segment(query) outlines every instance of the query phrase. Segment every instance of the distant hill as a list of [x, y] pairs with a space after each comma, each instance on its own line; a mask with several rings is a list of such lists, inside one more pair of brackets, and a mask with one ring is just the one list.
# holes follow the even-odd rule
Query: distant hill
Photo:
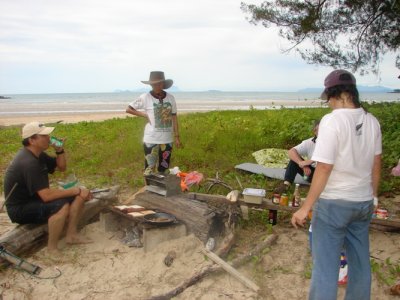
[[[367, 86], [357, 85], [358, 90], [359, 92], [363, 92], [374, 93], [374, 92], [381, 93], [391, 92], [394, 90], [393, 89], [381, 86]], [[298, 90], [298, 92], [305, 93], [321, 93], [323, 89], [321, 88], [306, 88], [304, 89]]]
[[[138, 88], [139, 89], [125, 90], [117, 89], [112, 92], [117, 93], [133, 93], [131, 92], [139, 93], [137, 92], [144, 93], [148, 92], [152, 89], [151, 88], [149, 85], [148, 87]], [[179, 87], [175, 86], [171, 86], [167, 91], [174, 92], [178, 92], [180, 91]]]

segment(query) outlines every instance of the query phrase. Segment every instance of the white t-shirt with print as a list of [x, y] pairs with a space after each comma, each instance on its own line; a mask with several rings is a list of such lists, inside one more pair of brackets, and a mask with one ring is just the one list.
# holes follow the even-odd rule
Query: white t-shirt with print
[[382, 150], [382, 141], [380, 125], [376, 118], [369, 113], [367, 113], [361, 108], [356, 109], [336, 109], [322, 118], [319, 128], [318, 138], [312, 160], [334, 165], [332, 171], [329, 177], [325, 188], [319, 197], [327, 199], [341, 199], [351, 201], [365, 201], [372, 200], [373, 196], [372, 181], [372, 169], [375, 155], [381, 154]]
[[[311, 159], [312, 156], [315, 149], [316, 142], [313, 142], [314, 137], [303, 141], [298, 145], [294, 147], [294, 148], [301, 157], [304, 158]], [[314, 167], [315, 167], [316, 164], [314, 163], [310, 165]]]
[[174, 141], [173, 136], [173, 126], [172, 115], [178, 113], [174, 96], [168, 93], [161, 103], [158, 98], [154, 98], [150, 93], [146, 93], [139, 96], [140, 97], [128, 105], [137, 110], [144, 110], [148, 114], [151, 124], [147, 123], [145, 127], [143, 142], [154, 144], [162, 144], [171, 143]]

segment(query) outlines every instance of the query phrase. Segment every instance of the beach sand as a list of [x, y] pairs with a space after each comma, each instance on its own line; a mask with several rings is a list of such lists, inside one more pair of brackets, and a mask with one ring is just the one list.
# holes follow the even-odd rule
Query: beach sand
[[49, 115], [37, 114], [21, 116], [12, 116], [0, 117], [0, 126], [20, 125], [35, 121], [39, 121], [43, 123], [56, 123], [62, 121], [62, 123], [76, 123], [84, 121], [103, 121], [108, 119], [119, 118], [123, 118], [127, 117], [127, 113], [120, 113], [116, 112], [110, 113], [101, 113], [97, 112], [95, 113], [60, 113]]
[[[35, 108], [38, 112], [34, 113], [30, 112], [25, 114], [8, 114], [0, 116], [0, 126], [20, 125], [28, 123], [32, 121], [39, 121], [45, 123], [55, 123], [61, 121], [64, 123], [75, 123], [83, 121], [101, 121], [114, 118], [124, 118], [129, 115], [125, 112], [125, 107], [110, 107], [114, 110], [105, 112], [98, 111], [90, 112], [90, 107], [78, 107], [86, 112], [78, 112], [68, 111], [66, 107], [65, 112], [60, 112], [49, 114], [48, 111], [55, 111], [60, 109], [59, 105], [57, 107], [47, 104], [37, 104], [44, 107]], [[277, 109], [281, 107], [321, 107], [324, 101], [316, 100], [305, 101], [265, 100], [254, 100], [250, 101], [203, 101], [199, 102], [189, 101], [183, 101], [177, 104], [179, 114], [195, 112], [203, 112], [219, 110], [248, 110], [250, 107], [256, 109]], [[69, 104], [68, 109], [72, 109]]]
[[[62, 253], [62, 259], [57, 261], [51, 260], [43, 249], [27, 258], [30, 262], [43, 268], [40, 277], [50, 277], [61, 276], [51, 279], [42, 279], [12, 268], [2, 271], [0, 279], [0, 299], [121, 299], [147, 299], [153, 296], [169, 292], [196, 273], [214, 263], [201, 253], [202, 243], [193, 235], [161, 243], [153, 250], [146, 252], [141, 248], [129, 247], [122, 243], [123, 231], [107, 232], [101, 222], [95, 222], [83, 228], [81, 233], [93, 240], [93, 244], [66, 246], [64, 239], [59, 243]], [[308, 247], [308, 231], [304, 229], [296, 230], [287, 222], [280, 222], [272, 228], [274, 233], [278, 235], [277, 241], [262, 254], [237, 270], [260, 287], [258, 295], [225, 271], [209, 275], [184, 291], [174, 299], [199, 299], [203, 300], [218, 299], [297, 299], [302, 300], [307, 298], [310, 281], [311, 256]], [[398, 263], [400, 258], [400, 243], [399, 234], [379, 231], [370, 229], [371, 257], [379, 264], [390, 258], [391, 262]], [[234, 249], [237, 255], [248, 253], [267, 235], [266, 230], [248, 230], [241, 235], [246, 237], [235, 244]], [[399, 299], [389, 294], [389, 287], [379, 282], [375, 273], [373, 273], [372, 290], [372, 299]], [[4, 212], [0, 213], [1, 233], [13, 228]], [[176, 257], [169, 268], [164, 263], [164, 257], [171, 251], [175, 251]], [[338, 299], [344, 299], [345, 286], [339, 286]], [[130, 199], [131, 195], [127, 194], [118, 197]], [[400, 202], [398, 195], [393, 201]]]
[[[200, 252], [202, 246], [196, 238], [192, 235], [160, 244], [157, 248], [147, 253], [141, 248], [131, 248], [122, 243], [123, 232], [106, 232], [100, 223], [96, 222], [85, 227], [81, 232], [93, 240], [94, 244], [67, 246], [63, 240], [59, 243], [62, 249], [63, 259], [55, 262], [47, 257], [44, 249], [25, 259], [44, 268], [39, 276], [50, 277], [57, 275], [58, 269], [62, 272], [59, 277], [52, 279], [41, 279], [10, 267], [0, 273], [0, 299], [144, 299], [170, 291], [197, 272], [213, 263]], [[306, 299], [310, 283], [308, 277], [310, 273], [311, 257], [308, 248], [308, 230], [294, 230], [290, 224], [281, 222], [272, 229], [278, 236], [277, 242], [262, 255], [237, 270], [262, 288], [258, 294], [249, 289], [226, 272], [209, 275], [173, 299], [207, 300], [218, 299]], [[370, 230], [371, 255], [378, 263], [382, 263], [389, 257], [391, 262], [398, 263], [400, 258], [400, 241], [398, 233], [392, 233]], [[122, 113], [66, 114], [47, 116], [39, 116], [0, 118], [0, 125], [14, 125], [36, 120], [44, 122], [54, 122], [62, 120], [67, 123], [86, 121], [99, 121], [112, 118], [123, 118], [127, 115]], [[235, 244], [235, 253], [246, 253], [255, 247], [256, 243], [265, 237], [266, 232], [260, 233], [249, 232], [247, 241]], [[399, 299], [389, 294], [389, 287], [379, 282], [373, 273], [372, 294], [371, 299]], [[14, 228], [3, 211], [0, 215], [0, 234]], [[176, 258], [170, 267], [165, 266], [163, 262], [165, 256], [172, 250], [176, 252]], [[338, 293], [339, 300], [344, 298], [345, 287], [341, 286]], [[296, 103], [300, 106], [314, 106], [309, 103]], [[120, 199], [128, 199], [131, 195], [120, 195]], [[282, 102], [273, 105], [288, 105]], [[291, 100], [290, 105], [294, 106]]]

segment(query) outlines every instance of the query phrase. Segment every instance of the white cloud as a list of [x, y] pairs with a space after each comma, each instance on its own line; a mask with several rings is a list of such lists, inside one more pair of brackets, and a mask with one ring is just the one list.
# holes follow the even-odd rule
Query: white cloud
[[[165, 71], [181, 89], [194, 90], [218, 89], [225, 90], [290, 90], [313, 86], [320, 86], [329, 68], [306, 65], [294, 52], [288, 55], [280, 53], [285, 41], [279, 38], [276, 30], [252, 25], [245, 20], [246, 16], [240, 9], [240, 1], [226, 0], [211, 1], [185, 0], [116, 0], [112, 1], [98, 0], [16, 0], [12, 1], [0, 0], [0, 93], [70, 92], [111, 91], [115, 89], [130, 89], [141, 87], [140, 80], [147, 79], [149, 71], [156, 69]], [[360, 81], [367, 85], [378, 84], [396, 87], [398, 72], [393, 65], [395, 60], [391, 57], [383, 62], [380, 83], [373, 76], [365, 77]]]

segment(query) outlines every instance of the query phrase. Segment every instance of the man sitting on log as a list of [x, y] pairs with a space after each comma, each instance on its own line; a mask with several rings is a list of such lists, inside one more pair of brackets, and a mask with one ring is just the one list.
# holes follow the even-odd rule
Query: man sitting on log
[[[73, 244], [90, 242], [78, 234], [77, 227], [85, 202], [91, 198], [90, 191], [82, 187], [74, 187], [67, 189], [50, 188], [48, 174], [52, 174], [56, 170], [65, 171], [67, 166], [63, 140], [58, 144], [51, 144], [49, 135], [55, 127], [48, 127], [38, 122], [32, 122], [25, 125], [22, 130], [22, 143], [24, 147], [18, 152], [6, 171], [4, 181], [4, 188], [7, 212], [12, 222], [20, 224], [43, 224], [47, 222], [49, 235], [47, 248], [49, 253], [56, 254], [60, 253], [57, 246], [67, 220], [66, 243]], [[51, 145], [55, 150], [56, 157], [52, 157], [45, 152]]]

